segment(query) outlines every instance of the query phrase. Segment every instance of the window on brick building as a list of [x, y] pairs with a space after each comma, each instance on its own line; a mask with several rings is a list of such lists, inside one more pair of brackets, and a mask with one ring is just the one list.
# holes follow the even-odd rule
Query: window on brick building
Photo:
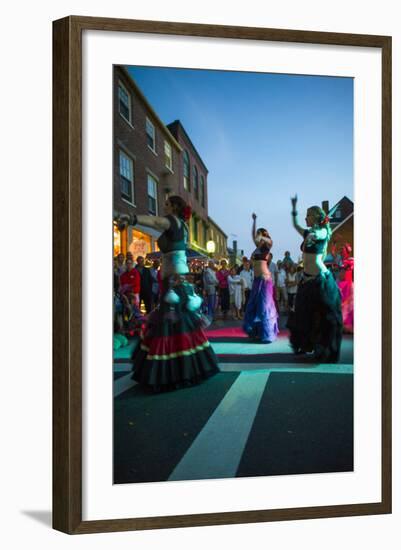
[[183, 179], [184, 189], [188, 191], [190, 190], [190, 161], [188, 152], [184, 149], [183, 158]]
[[200, 198], [201, 206], [204, 207], [205, 207], [205, 183], [203, 175], [201, 175], [200, 180]]
[[155, 127], [151, 121], [147, 118], [146, 119], [146, 127], [147, 143], [150, 148], [155, 152], [156, 152], [155, 128]]
[[158, 208], [157, 200], [157, 181], [152, 176], [148, 174], [147, 178], [148, 196], [148, 210], [150, 214], [157, 215], [157, 206]]
[[131, 203], [134, 203], [134, 177], [133, 162], [131, 158], [122, 151], [120, 149], [119, 156], [119, 161], [120, 183], [120, 189], [122, 198], [123, 198]]
[[194, 194], [196, 199], [199, 199], [199, 179], [197, 167], [194, 164], [193, 169], [193, 186]]
[[336, 219], [340, 219], [342, 216], [342, 214], [341, 209], [337, 209], [335, 213], [335, 217]]
[[119, 112], [128, 122], [132, 124], [132, 101], [131, 96], [126, 87], [119, 81], [118, 90]]
[[171, 170], [172, 172], [173, 168], [172, 148], [171, 146], [166, 140], [164, 143], [165, 162], [165, 166]]

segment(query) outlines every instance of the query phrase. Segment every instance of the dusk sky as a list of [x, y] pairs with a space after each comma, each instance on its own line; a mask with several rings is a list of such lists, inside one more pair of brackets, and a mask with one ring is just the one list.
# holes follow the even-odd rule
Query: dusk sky
[[130, 67], [129, 72], [165, 125], [179, 118], [209, 171], [208, 180], [209, 214], [227, 234], [229, 247], [235, 238], [248, 257], [254, 248], [250, 235], [253, 210], [258, 216], [257, 224], [269, 230], [274, 242], [272, 251], [276, 260], [282, 258], [285, 250], [289, 250], [293, 259], [297, 260], [299, 256], [300, 237], [291, 226], [291, 208], [290, 197], [297, 193], [299, 218], [303, 225], [307, 207], [328, 200], [331, 207], [346, 194], [353, 201], [353, 79], [347, 78], [161, 68]]

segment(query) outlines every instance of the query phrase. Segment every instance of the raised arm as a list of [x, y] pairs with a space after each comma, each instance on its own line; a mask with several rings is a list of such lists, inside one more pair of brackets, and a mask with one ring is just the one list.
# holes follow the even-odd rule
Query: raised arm
[[256, 219], [257, 217], [255, 213], [253, 213], [252, 216], [253, 220], [252, 227], [252, 240], [256, 243], [255, 238], [256, 240]]
[[119, 217], [119, 222], [123, 225], [134, 225], [139, 224], [159, 230], [166, 230], [170, 228], [170, 222], [168, 218], [164, 217], [149, 215], [135, 215], [121, 214]]
[[292, 222], [293, 226], [298, 233], [302, 236], [304, 236], [304, 233], [305, 229], [301, 226], [299, 224], [298, 220], [297, 203], [298, 199], [296, 194], [295, 197], [291, 197], [292, 209], [291, 215], [292, 217]]
[[252, 238], [254, 242], [254, 243], [258, 248], [263, 242], [266, 247], [272, 248], [273, 242], [268, 232], [266, 236], [261, 236], [261, 235], [257, 237], [256, 228], [256, 220], [257, 216], [254, 212], [252, 215], [253, 220], [252, 229]]

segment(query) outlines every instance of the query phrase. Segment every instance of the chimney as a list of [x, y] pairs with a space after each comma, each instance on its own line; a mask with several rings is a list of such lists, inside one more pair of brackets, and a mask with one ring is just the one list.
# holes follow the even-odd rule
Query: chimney
[[329, 200], [328, 202], [327, 200], [322, 202], [322, 208], [325, 212], [327, 215], [329, 212]]
[[233, 240], [233, 247], [235, 258], [237, 255], [237, 240]]

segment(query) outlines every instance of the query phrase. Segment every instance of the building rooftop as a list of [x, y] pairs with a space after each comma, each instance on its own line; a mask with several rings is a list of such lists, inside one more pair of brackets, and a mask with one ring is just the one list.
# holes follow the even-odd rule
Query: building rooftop
[[223, 231], [217, 223], [209, 216], [207, 216], [207, 220], [213, 225], [227, 238], [228, 238], [227, 234]]
[[180, 120], [178, 120], [178, 119], [167, 125], [167, 127], [170, 131], [176, 138], [177, 140], [177, 132], [178, 128], [180, 129], [191, 146], [198, 159], [207, 173], [208, 173], [208, 170], [202, 158], [193, 143], [185, 129]]
[[354, 203], [346, 196], [343, 196], [329, 211], [329, 216], [332, 216], [335, 212], [338, 207], [345, 202], [347, 202], [353, 206]]

